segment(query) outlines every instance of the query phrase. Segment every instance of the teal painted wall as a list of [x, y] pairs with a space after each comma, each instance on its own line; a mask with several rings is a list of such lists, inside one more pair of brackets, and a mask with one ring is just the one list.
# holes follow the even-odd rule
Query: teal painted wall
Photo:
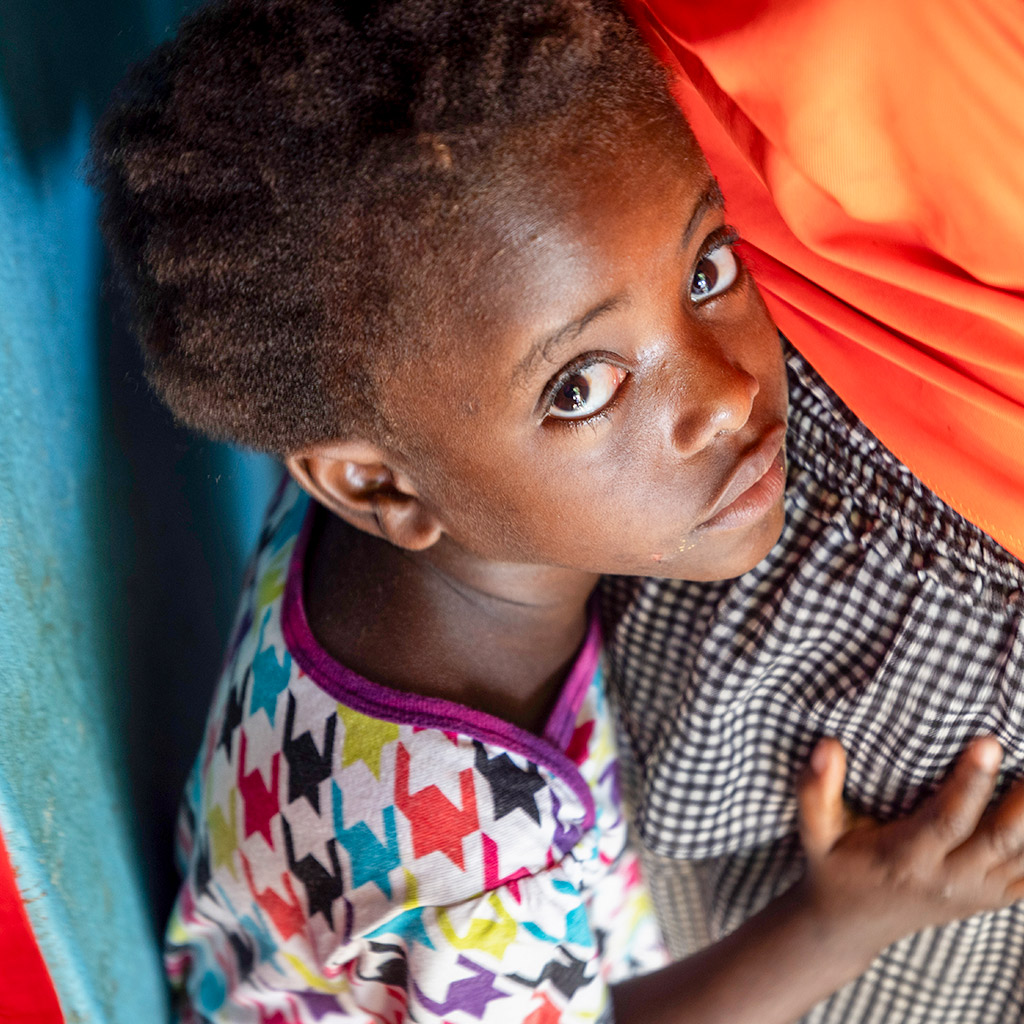
[[91, 124], [127, 63], [167, 31], [183, 7], [159, 0], [3, 0], [0, 9], [0, 819], [32, 921], [69, 1023], [160, 1024], [168, 1015], [159, 961], [159, 937], [175, 885], [170, 855], [173, 814], [216, 673], [246, 550], [278, 468], [267, 460], [240, 455], [181, 433], [147, 391], [132, 341], [115, 328], [103, 297], [104, 257], [95, 226], [95, 201], [81, 177]]

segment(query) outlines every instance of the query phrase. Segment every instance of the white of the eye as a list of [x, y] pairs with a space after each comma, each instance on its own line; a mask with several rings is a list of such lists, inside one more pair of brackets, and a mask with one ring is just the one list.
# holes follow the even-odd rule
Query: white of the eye
[[[612, 364], [599, 362], [575, 371], [566, 380], [570, 383], [574, 378], [581, 377], [585, 378], [588, 384], [588, 392], [584, 401], [577, 407], [571, 410], [560, 409], [552, 403], [548, 411], [548, 415], [562, 419], [582, 419], [596, 414], [609, 403], [614, 396], [626, 374], [624, 370]], [[555, 401], [559, 397], [556, 392]]]
[[699, 293], [695, 291], [691, 284], [691, 300], [699, 303], [707, 300], [727, 290], [735, 282], [738, 272], [738, 263], [730, 245], [720, 245], [706, 254], [700, 262], [708, 261], [713, 264], [718, 275], [716, 281], [708, 291]]

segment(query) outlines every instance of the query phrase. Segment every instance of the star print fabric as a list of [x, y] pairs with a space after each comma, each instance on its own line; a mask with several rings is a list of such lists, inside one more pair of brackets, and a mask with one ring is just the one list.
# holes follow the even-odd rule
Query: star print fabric
[[178, 851], [184, 879], [168, 928], [165, 959], [183, 1023], [296, 1024], [325, 1021], [503, 1022], [610, 1021], [609, 983], [664, 964], [666, 957], [621, 812], [614, 733], [605, 696], [598, 628], [594, 623], [541, 737], [449, 701], [400, 693], [364, 679], [332, 660], [311, 635], [302, 602], [302, 566], [315, 507], [290, 483], [273, 501], [243, 592], [238, 619], [179, 822]]

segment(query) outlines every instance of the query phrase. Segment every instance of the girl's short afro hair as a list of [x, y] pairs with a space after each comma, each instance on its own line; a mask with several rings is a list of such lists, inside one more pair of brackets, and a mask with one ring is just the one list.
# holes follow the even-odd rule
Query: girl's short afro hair
[[642, 102], [672, 108], [663, 73], [615, 2], [595, 0], [220, 0], [184, 21], [178, 34], [129, 71], [94, 132], [90, 177], [102, 194], [101, 222], [118, 280], [125, 290], [152, 385], [181, 421], [207, 434], [278, 454], [295, 452], [355, 430], [387, 431], [376, 397], [378, 384], [411, 345], [396, 310], [414, 287], [417, 224], [459, 204], [459, 196], [486, 189], [487, 175], [535, 130], [577, 130], [583, 110], [611, 138]]

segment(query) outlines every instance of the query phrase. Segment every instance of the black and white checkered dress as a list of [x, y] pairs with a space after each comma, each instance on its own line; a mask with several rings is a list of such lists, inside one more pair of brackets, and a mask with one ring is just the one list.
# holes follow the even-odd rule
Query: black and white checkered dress
[[[870, 434], [796, 353], [789, 352], [791, 411], [787, 524], [782, 539], [766, 561], [738, 580], [711, 584], [613, 579], [603, 585], [606, 626], [626, 745], [636, 757], [636, 825], [650, 853], [649, 873], [668, 937], [677, 955], [731, 930], [799, 876], [803, 868], [796, 836], [796, 778], [818, 736], [833, 735], [843, 742], [849, 758], [846, 798], [856, 809], [884, 820], [907, 813], [946, 773], [971, 736], [994, 732], [1006, 750], [1004, 780], [1024, 774], [1024, 566], [932, 494]], [[804, 1018], [817, 1024], [1004, 1024], [1024, 1018], [1024, 904], [907, 938], [884, 951], [867, 973]]]

